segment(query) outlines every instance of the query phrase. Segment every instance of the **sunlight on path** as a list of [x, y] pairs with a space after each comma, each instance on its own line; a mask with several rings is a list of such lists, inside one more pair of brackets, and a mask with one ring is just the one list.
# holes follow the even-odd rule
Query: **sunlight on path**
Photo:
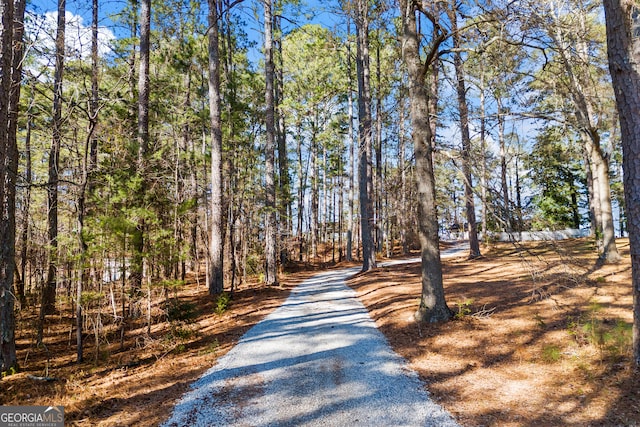
[[353, 268], [319, 274], [299, 285], [283, 305], [245, 334], [238, 344], [198, 380], [176, 406], [166, 426], [200, 425], [295, 426], [452, 426], [457, 425], [443, 409], [432, 402], [416, 374], [408, 369], [403, 359], [394, 354], [353, 291], [343, 281], [359, 269]]

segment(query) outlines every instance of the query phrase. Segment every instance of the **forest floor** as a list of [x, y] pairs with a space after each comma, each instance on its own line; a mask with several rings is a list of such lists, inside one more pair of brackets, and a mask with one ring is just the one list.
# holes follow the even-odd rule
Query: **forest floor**
[[628, 239], [617, 240], [624, 261], [614, 265], [598, 266], [593, 242], [583, 239], [556, 242], [504, 243], [483, 247], [483, 258], [471, 260], [463, 257], [443, 260], [446, 297], [450, 307], [456, 314], [456, 321], [420, 327], [412, 318], [420, 299], [420, 268], [418, 264], [387, 267], [353, 278], [350, 282], [395, 351], [404, 356], [425, 381], [432, 396], [464, 426], [640, 426], [640, 374], [631, 368], [632, 294]]
[[[352, 278], [349, 284], [354, 288], [395, 351], [402, 355], [427, 383], [432, 396], [464, 426], [518, 426], [563, 425], [640, 426], [640, 375], [630, 367], [631, 307], [631, 280], [628, 240], [617, 241], [624, 260], [616, 265], [597, 266], [592, 241], [580, 240], [518, 244], [497, 244], [483, 247], [483, 258], [472, 260], [462, 257], [443, 260], [446, 294], [451, 309], [457, 313], [456, 320], [444, 324], [419, 326], [411, 320], [420, 296], [420, 268], [418, 263], [384, 267]], [[190, 283], [177, 293], [183, 320], [168, 321], [158, 314], [149, 333], [143, 322], [128, 325], [122, 346], [116, 326], [100, 335], [98, 350], [91, 335], [86, 338], [85, 362], [76, 364], [70, 307], [51, 317], [45, 333], [46, 349], [33, 347], [36, 310], [22, 310], [18, 320], [17, 341], [21, 372], [0, 380], [0, 405], [64, 405], [67, 424], [81, 426], [152, 426], [167, 419], [177, 399], [251, 327], [283, 302], [293, 287], [316, 272], [300, 270], [283, 275], [281, 288], [265, 288], [255, 283], [241, 286], [224, 312], [216, 315], [217, 299], [208, 296], [204, 284]], [[34, 380], [30, 375], [56, 378], [50, 382]], [[162, 301], [156, 301], [156, 313], [161, 313]]]

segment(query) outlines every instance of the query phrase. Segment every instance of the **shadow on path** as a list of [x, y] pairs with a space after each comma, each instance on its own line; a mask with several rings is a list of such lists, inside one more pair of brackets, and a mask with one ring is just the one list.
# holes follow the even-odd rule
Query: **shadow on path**
[[306, 426], [453, 426], [457, 425], [443, 409], [431, 401], [417, 375], [406, 368], [404, 360], [393, 352], [352, 290], [345, 285], [344, 279], [357, 272], [357, 267], [317, 275], [298, 286], [283, 305], [249, 331], [232, 350], [219, 360], [218, 364], [205, 373], [175, 407], [173, 415], [164, 425], [171, 426], [194, 425]]

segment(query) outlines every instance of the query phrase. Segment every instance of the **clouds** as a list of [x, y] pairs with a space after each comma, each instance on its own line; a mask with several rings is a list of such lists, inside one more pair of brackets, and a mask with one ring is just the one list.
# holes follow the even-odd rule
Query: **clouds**
[[[26, 38], [28, 47], [36, 57], [35, 62], [45, 66], [52, 66], [54, 62], [55, 48], [55, 41], [58, 15], [57, 11], [50, 11], [43, 14], [36, 14], [28, 11], [25, 20]], [[85, 24], [83, 17], [67, 11], [65, 15], [66, 22], [65, 31], [65, 54], [67, 60], [85, 59], [91, 56], [91, 46], [92, 32], [90, 23]], [[111, 44], [116, 38], [112, 31], [105, 27], [98, 27], [98, 53], [102, 58], [111, 52]]]

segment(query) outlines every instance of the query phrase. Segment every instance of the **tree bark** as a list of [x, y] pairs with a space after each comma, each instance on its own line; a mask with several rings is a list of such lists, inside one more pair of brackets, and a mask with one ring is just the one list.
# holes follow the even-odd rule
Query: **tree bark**
[[596, 201], [600, 199], [597, 195], [597, 187], [594, 183], [594, 169], [588, 153], [587, 154], [586, 144], [582, 143], [582, 152], [585, 169], [589, 210], [590, 228], [590, 236], [596, 238], [602, 228], [600, 210], [600, 205]]
[[229, 118], [226, 122], [229, 141], [230, 153], [223, 153], [223, 205], [226, 211], [225, 232], [223, 247], [223, 265], [224, 277], [232, 296], [236, 289], [238, 268], [237, 267], [238, 234], [237, 221], [239, 214], [238, 206], [242, 204], [242, 197], [229, 189], [237, 188], [238, 178], [238, 164], [240, 160], [237, 155], [238, 146], [236, 138], [236, 122], [233, 118], [237, 103], [237, 85], [235, 72], [236, 68], [234, 57], [236, 43], [232, 28], [230, 7], [232, 7], [230, 0], [225, 0], [220, 6], [218, 14], [220, 21], [224, 10], [224, 29], [223, 34], [224, 58], [221, 78], [225, 81], [227, 90], [226, 111]]
[[605, 17], [606, 21], [609, 64], [619, 115], [622, 142], [625, 204], [627, 215], [632, 271], [633, 305], [633, 359], [635, 366], [640, 366], [640, 117], [637, 113], [640, 109], [640, 7], [632, 0], [604, 0]]
[[[24, 18], [26, 6], [26, 0], [15, 0], [14, 4], [13, 31], [13, 40], [11, 72], [11, 85], [8, 110], [8, 116], [9, 120], [7, 138], [7, 147], [17, 147], [17, 141], [18, 117], [22, 75], [22, 67], [24, 51]], [[26, 224], [28, 234], [28, 225], [30, 198], [31, 172], [30, 149], [30, 114], [27, 120], [27, 134], [25, 139], [29, 141], [25, 142], [25, 159], [27, 164], [26, 171], [29, 175], [26, 180], [27, 187], [25, 190], [25, 196], [23, 204], [25, 217], [22, 225]], [[24, 251], [21, 255], [21, 274], [16, 284], [16, 295], [22, 307], [26, 306], [25, 287], [26, 256], [27, 238], [26, 233], [22, 233], [22, 248]]]
[[400, 232], [400, 241], [403, 255], [409, 254], [408, 235], [409, 223], [407, 190], [406, 151], [405, 125], [406, 117], [405, 101], [404, 97], [405, 93], [401, 89], [398, 101], [399, 103], [399, 125], [398, 166], [400, 170], [400, 208], [398, 213]]
[[615, 240], [615, 231], [612, 210], [610, 183], [609, 174], [609, 163], [601, 149], [599, 133], [584, 137], [585, 146], [589, 156], [589, 163], [592, 167], [595, 202], [598, 207], [599, 219], [597, 222], [600, 226], [598, 229], [601, 234], [602, 247], [601, 252], [601, 260], [607, 262], [618, 262], [620, 259]]
[[512, 224], [510, 206], [509, 190], [507, 180], [506, 142], [505, 139], [505, 126], [504, 111], [502, 103], [502, 98], [500, 94], [496, 93], [495, 97], [498, 109], [498, 134], [500, 155], [501, 173], [501, 186], [504, 210], [503, 216], [504, 220], [504, 231], [508, 232], [512, 232]]
[[214, 295], [223, 292], [224, 272], [223, 265], [224, 253], [223, 249], [224, 235], [223, 219], [224, 211], [223, 207], [222, 154], [222, 130], [221, 107], [220, 70], [218, 0], [209, 0], [209, 14], [208, 53], [209, 59], [208, 82], [210, 115], [211, 149], [211, 204], [209, 253], [210, 257], [209, 282], [209, 294]]
[[[432, 63], [422, 63], [420, 55], [420, 36], [417, 30], [415, 4], [409, 0], [400, 0], [402, 26], [402, 37], [403, 55], [407, 68], [409, 86], [408, 87], [411, 104], [410, 110], [416, 163], [416, 179], [418, 206], [418, 230], [421, 247], [422, 271], [422, 289], [420, 305], [414, 317], [420, 322], [434, 322], [450, 320], [452, 314], [446, 303], [444, 292], [441, 262], [439, 248], [438, 226], [435, 193], [435, 182], [432, 157], [432, 134], [428, 95], [425, 89], [425, 75]], [[431, 47], [433, 55], [438, 50], [439, 41]]]
[[[374, 238], [376, 245], [376, 252], [382, 252], [384, 237], [384, 225], [385, 218], [383, 210], [383, 165], [382, 159], [383, 155], [382, 128], [382, 99], [381, 76], [380, 47], [380, 42], [376, 43], [376, 58], [375, 65], [376, 85], [375, 108], [375, 142], [374, 146], [375, 158], [375, 170], [374, 189], [373, 191], [375, 203], [374, 214]], [[377, 31], [378, 35], [379, 38], [379, 31]]]
[[[275, 75], [275, 85], [274, 101], [276, 117], [276, 126], [278, 161], [278, 176], [279, 210], [279, 219], [278, 223], [283, 225], [281, 232], [283, 236], [288, 236], [291, 231], [292, 224], [291, 215], [291, 186], [290, 182], [288, 152], [286, 142], [286, 129], [285, 114], [282, 105], [284, 97], [284, 83], [282, 45], [282, 38], [281, 17], [277, 14], [274, 18], [274, 29], [275, 33], [274, 42], [274, 51], [276, 52], [278, 60]], [[285, 262], [288, 256], [285, 244], [281, 248], [281, 262]]]
[[481, 211], [482, 219], [482, 232], [485, 239], [488, 235], [487, 224], [487, 206], [488, 202], [487, 197], [487, 190], [489, 178], [487, 164], [487, 143], [486, 138], [487, 134], [486, 127], [487, 123], [486, 116], [486, 95], [485, 72], [484, 61], [481, 61], [480, 66], [480, 83], [478, 88], [480, 98], [479, 102], [480, 114], [480, 143], [482, 156], [481, 169], [481, 199], [482, 207]]
[[316, 139], [316, 124], [317, 114], [315, 114], [316, 117], [312, 124], [311, 138], [309, 152], [309, 176], [311, 196], [310, 204], [311, 204], [309, 213], [310, 217], [309, 223], [311, 244], [311, 254], [314, 259], [318, 256], [319, 228], [319, 171], [317, 157], [318, 143]]
[[[137, 140], [138, 146], [136, 169], [136, 176], [137, 180], [136, 197], [139, 204], [144, 205], [143, 201], [146, 197], [147, 183], [146, 169], [148, 157], [149, 137], [149, 104], [150, 78], [149, 74], [150, 54], [150, 28], [151, 0], [142, 0], [140, 4], [140, 38], [138, 82]], [[137, 219], [136, 227], [132, 234], [132, 245], [133, 253], [130, 278], [135, 299], [141, 291], [144, 273], [144, 266], [145, 226], [146, 222], [143, 216]]]
[[363, 262], [362, 271], [367, 271], [376, 267], [375, 250], [373, 231], [375, 226], [373, 214], [373, 209], [371, 196], [373, 187], [372, 176], [371, 154], [372, 146], [372, 125], [370, 83], [370, 64], [368, 29], [368, 2], [364, 0], [358, 0], [355, 20], [357, 36], [357, 46], [356, 63], [358, 83], [359, 138], [360, 142], [359, 153], [359, 192], [361, 223], [362, 254]]
[[20, 275], [21, 279], [17, 284], [17, 296], [22, 307], [26, 307], [27, 303], [25, 290], [27, 281], [26, 276], [28, 251], [29, 247], [29, 220], [31, 200], [31, 188], [33, 175], [32, 170], [31, 143], [32, 117], [30, 109], [27, 113], [27, 125], [25, 139], [25, 170], [24, 174], [25, 182], [25, 188], [22, 208], [23, 216], [20, 233], [21, 237], [20, 260]]
[[469, 258], [476, 258], [481, 256], [477, 230], [473, 189], [473, 180], [471, 170], [471, 141], [469, 127], [469, 117], [466, 93], [464, 67], [460, 50], [461, 44], [461, 40], [457, 25], [457, 9], [454, 2], [454, 4], [448, 13], [451, 24], [451, 29], [454, 51], [453, 55], [456, 78], [456, 89], [460, 120], [462, 147], [461, 155], [462, 159], [462, 169], [464, 180], [464, 186], [466, 217], [468, 226], [469, 242], [470, 249], [469, 254]]
[[276, 143], [274, 86], [275, 74], [273, 55], [273, 35], [272, 31], [273, 17], [273, 9], [272, 0], [264, 0], [264, 28], [265, 34], [264, 44], [265, 66], [265, 100], [266, 106], [265, 125], [266, 129], [265, 140], [265, 235], [265, 285], [270, 286], [278, 285], [277, 268], [277, 241], [276, 202], [275, 169], [275, 159]]
[[306, 178], [303, 165], [303, 153], [302, 146], [303, 142], [302, 125], [300, 121], [296, 125], [297, 130], [296, 141], [296, 151], [298, 160], [297, 164], [298, 186], [297, 226], [296, 231], [299, 248], [299, 254], [298, 261], [303, 262], [304, 244], [303, 224], [304, 212], [304, 205], [303, 201], [305, 196]]
[[82, 178], [77, 199], [77, 212], [78, 240], [80, 251], [79, 267], [80, 271], [76, 289], [76, 359], [77, 363], [83, 362], [83, 324], [82, 319], [83, 313], [82, 300], [83, 286], [88, 278], [86, 263], [88, 246], [84, 234], [84, 222], [86, 211], [86, 195], [90, 190], [93, 171], [97, 164], [97, 140], [94, 136], [94, 132], [97, 125], [98, 103], [98, 0], [92, 0], [92, 46], [91, 50], [92, 66], [91, 80], [92, 84], [88, 114], [89, 124], [88, 133], [84, 151], [82, 170]]
[[[600, 143], [600, 138], [593, 100], [595, 90], [590, 83], [591, 77], [580, 72], [579, 68], [574, 66], [575, 61], [571, 56], [572, 50], [576, 50], [578, 60], [584, 64], [589, 64], [589, 53], [584, 42], [580, 41], [577, 47], [570, 43], [563, 31], [559, 22], [556, 29], [552, 31], [550, 35], [556, 44], [562, 65], [567, 75], [569, 84], [569, 94], [575, 106], [575, 118], [580, 131], [588, 161], [586, 167], [591, 167], [591, 171], [593, 187], [593, 208], [596, 218], [596, 235], [601, 245], [600, 260], [607, 262], [617, 262], [620, 258], [615, 242], [615, 238], [611, 202], [611, 194], [608, 175], [609, 170], [608, 161], [602, 150]], [[579, 11], [579, 17], [584, 23], [583, 12]]]
[[66, 0], [59, 0], [56, 37], [56, 60], [54, 74], [54, 91], [52, 115], [53, 119], [52, 123], [53, 133], [52, 142], [49, 154], [48, 163], [47, 206], [49, 258], [46, 283], [43, 288], [37, 340], [39, 344], [42, 340], [42, 329], [45, 316], [54, 313], [57, 282], [58, 246], [58, 187], [59, 159], [62, 125], [62, 83], [64, 67], [65, 37], [65, 24]]
[[[14, 308], [15, 300], [12, 291], [15, 267], [15, 200], [18, 154], [15, 138], [8, 138], [10, 101], [12, 77], [12, 48], [14, 17], [14, 5], [12, 0], [1, 0], [0, 5], [1, 10], [0, 47], [0, 64], [3, 70], [8, 70], [0, 78], [0, 212], [1, 216], [0, 227], [0, 374], [17, 367]], [[21, 20], [17, 25], [22, 25]]]
[[[347, 64], [348, 82], [347, 90], [348, 110], [348, 134], [349, 170], [348, 174], [349, 178], [348, 207], [346, 253], [344, 258], [348, 261], [352, 261], [353, 257], [353, 242], [355, 225], [354, 221], [355, 211], [354, 201], [355, 197], [355, 178], [356, 170], [355, 147], [356, 142], [353, 125], [354, 118], [353, 99], [352, 63], [351, 56], [351, 42], [347, 39], [347, 56], [346, 60]], [[350, 34], [350, 21], [348, 18], [347, 27], [347, 38]]]

